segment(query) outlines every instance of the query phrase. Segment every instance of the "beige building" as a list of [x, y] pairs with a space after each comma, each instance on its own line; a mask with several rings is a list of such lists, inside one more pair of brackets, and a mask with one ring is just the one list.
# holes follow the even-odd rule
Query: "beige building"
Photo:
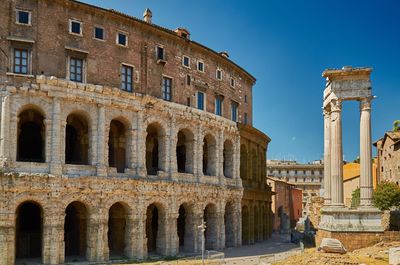
[[[0, 10], [0, 26], [0, 42], [0, 179], [2, 186], [0, 197], [0, 265], [20, 264], [31, 258], [42, 264], [59, 264], [76, 260], [103, 263], [115, 258], [144, 259], [151, 255], [168, 256], [201, 251], [202, 234], [197, 226], [206, 221], [205, 240], [206, 249], [221, 249], [242, 244], [242, 197], [251, 208], [252, 236], [258, 240], [268, 238], [268, 217], [271, 192], [262, 184], [269, 138], [252, 127], [252, 88], [255, 78], [231, 60], [226, 52], [219, 53], [192, 40], [188, 30], [180, 28], [173, 31], [153, 24], [151, 10], [145, 11], [143, 20], [112, 10], [108, 10], [71, 0], [3, 0]], [[247, 185], [242, 184], [240, 164], [241, 144], [256, 151], [257, 160]], [[245, 161], [250, 165], [249, 155]]]
[[400, 131], [392, 132], [386, 132], [384, 136], [373, 144], [377, 149], [377, 165], [378, 169], [377, 172], [377, 176], [379, 181], [388, 181], [396, 183], [398, 185], [400, 185]]
[[302, 203], [303, 202], [302, 208], [303, 212], [302, 215], [304, 217], [309, 216], [309, 212], [311, 200], [312, 197], [320, 196], [320, 190], [322, 186], [323, 180], [324, 166], [322, 162], [318, 160], [310, 163], [304, 164], [299, 163], [295, 161], [267, 160], [267, 176], [271, 177], [288, 182], [288, 183], [293, 185], [297, 188], [303, 191]]

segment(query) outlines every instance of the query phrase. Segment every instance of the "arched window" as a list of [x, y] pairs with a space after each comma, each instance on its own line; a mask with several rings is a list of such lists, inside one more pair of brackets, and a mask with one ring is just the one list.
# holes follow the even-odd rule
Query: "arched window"
[[216, 160], [216, 151], [217, 153], [216, 146], [216, 141], [215, 139], [212, 135], [208, 134], [204, 137], [203, 144], [203, 174], [206, 175], [211, 176], [215, 176], [216, 174], [216, 169], [217, 165]]
[[226, 140], [224, 143], [223, 156], [223, 173], [225, 177], [229, 178], [233, 178], [234, 166], [234, 151], [233, 144], [230, 140]]
[[163, 157], [165, 153], [164, 142], [164, 136], [165, 134], [163, 128], [157, 123], [152, 123], [147, 127], [146, 146], [146, 167], [148, 175], [157, 175], [157, 171], [164, 170], [164, 166]]
[[28, 109], [20, 113], [19, 117], [18, 130], [17, 153], [17, 161], [36, 162], [45, 162], [45, 134], [44, 117], [37, 111], [33, 109]]
[[187, 129], [183, 129], [178, 132], [177, 141], [176, 152], [177, 162], [177, 166], [178, 172], [185, 173], [193, 173], [193, 164], [194, 142], [194, 136], [192, 132], [191, 132]]
[[126, 154], [126, 146], [127, 142], [126, 135], [126, 131], [125, 127], [123, 123], [117, 120], [112, 120], [110, 124], [109, 136], [108, 143], [109, 153], [108, 151], [109, 159], [109, 166], [117, 168], [117, 172], [124, 173], [126, 166], [127, 155]]
[[65, 261], [72, 261], [77, 258], [82, 259], [86, 259], [87, 237], [87, 215], [88, 215], [86, 207], [83, 203], [76, 201], [68, 205], [65, 211], [64, 233], [65, 249]]
[[109, 210], [108, 231], [108, 244], [110, 256], [112, 258], [121, 258], [125, 256], [126, 239], [128, 238], [126, 235], [126, 226], [127, 224], [126, 219], [127, 213], [124, 206], [120, 203], [116, 203], [111, 206]]
[[88, 123], [86, 119], [82, 116], [77, 114], [70, 114], [67, 118], [66, 132], [65, 143], [65, 164], [88, 164], [89, 140], [89, 134]]

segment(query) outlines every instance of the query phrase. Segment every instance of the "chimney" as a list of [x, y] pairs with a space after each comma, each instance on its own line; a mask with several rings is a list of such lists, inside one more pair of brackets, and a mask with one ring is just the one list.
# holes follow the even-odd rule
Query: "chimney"
[[183, 28], [177, 28], [175, 31], [176, 34], [181, 37], [188, 40], [190, 39], [190, 33], [187, 29]]
[[227, 51], [221, 51], [223, 52], [219, 52], [219, 54], [227, 58], [229, 58], [229, 55]]
[[150, 9], [148, 8], [144, 11], [143, 16], [144, 21], [150, 24], [152, 23], [152, 13]]

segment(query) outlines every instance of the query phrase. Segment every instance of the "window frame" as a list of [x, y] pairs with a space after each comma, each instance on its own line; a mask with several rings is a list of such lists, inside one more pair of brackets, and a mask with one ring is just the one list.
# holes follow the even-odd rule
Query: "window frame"
[[[83, 37], [83, 22], [79, 20], [74, 18], [70, 18], [69, 21], [69, 34], [77, 36]], [[75, 22], [80, 24], [80, 33], [78, 33], [72, 32], [72, 23]]]
[[[100, 26], [95, 25], [93, 28], [93, 39], [100, 41], [103, 41], [103, 43], [106, 39], [105, 28]], [[101, 39], [97, 38], [96, 35], [96, 29], [102, 29], [103, 31], [103, 38]]]
[[[166, 56], [165, 47], [163, 45], [157, 44], [155, 50], [156, 60], [160, 60], [164, 61], [166, 60]], [[162, 49], [163, 53], [162, 54], [162, 58], [159, 58], [159, 49]]]
[[[201, 72], [202, 73], [206, 72], [205, 71], [205, 66], [204, 61], [200, 60], [198, 60], [197, 63], [197, 71]], [[202, 64], [203, 65], [203, 69], [201, 70], [199, 69], [199, 65]]]
[[[239, 104], [237, 102], [233, 101], [231, 101], [231, 120], [235, 122], [238, 122], [239, 110], [238, 112], [239, 108]], [[235, 116], [236, 119], [234, 119], [233, 114], [234, 114], [233, 109], [234, 105], [236, 107]]]
[[[163, 100], [171, 102], [172, 101], [173, 79], [171, 76], [162, 75], [161, 91], [162, 97]], [[170, 80], [169, 91], [164, 90], [166, 87], [164, 81], [165, 80]], [[169, 99], [168, 97], [169, 94]]]
[[[18, 47], [13, 47], [12, 49], [13, 53], [12, 62], [12, 72], [13, 74], [22, 75], [30, 75], [31, 73], [31, 69], [30, 65], [31, 62], [30, 49], [26, 48]], [[19, 58], [20, 60], [25, 59], [26, 59], [26, 65], [22, 65], [21, 62], [18, 66], [21, 68], [22, 67], [26, 67], [26, 72], [16, 72], [16, 53], [17, 49], [21, 53]], [[26, 58], [23, 58], [22, 55], [22, 51], [26, 51]]]
[[[219, 116], [223, 116], [223, 97], [219, 95], [217, 97], [216, 95], [215, 102], [215, 114]], [[220, 111], [218, 114], [217, 104], [218, 100], [220, 103]]]
[[[216, 79], [220, 81], [224, 80], [223, 79], [223, 73], [222, 69], [218, 68], [216, 70]], [[218, 77], [218, 71], [220, 73], [220, 77]]]
[[[182, 58], [182, 66], [189, 69], [192, 68], [190, 66], [190, 62], [191, 60], [189, 56], [183, 55]], [[188, 60], [188, 65], [187, 66], [184, 64], [185, 60], [186, 57]]]
[[230, 77], [229, 84], [231, 88], [235, 88], [236, 86], [236, 80], [232, 77]]
[[[123, 91], [132, 93], [134, 90], [134, 83], [135, 67], [132, 65], [126, 63], [122, 63], [120, 69], [120, 73], [121, 77], [120, 82], [120, 89]], [[125, 77], [125, 79], [123, 82], [122, 78], [123, 74], [123, 70], [124, 68], [132, 70], [131, 71], [131, 78], [130, 91], [127, 87], [127, 78]], [[125, 85], [126, 84], [124, 88], [122, 86], [125, 81]], [[125, 72], [125, 74], [126, 77], [127, 75]]]
[[[66, 79], [74, 82], [81, 83], [86, 83], [86, 59], [82, 58], [78, 56], [73, 56], [69, 55], [67, 58], [68, 62], [67, 66], [68, 68], [67, 73], [68, 75]], [[81, 76], [82, 80], [81, 81], [73, 80], [71, 78], [71, 61], [72, 59], [79, 60], [83, 61], [82, 62], [81, 71]]]
[[[16, 17], [16, 21], [14, 22], [18, 25], [28, 26], [32, 26], [32, 11], [22, 9], [18, 8], [16, 8], [15, 11]], [[24, 12], [28, 13], [28, 23], [21, 23], [19, 20], [19, 12]]]
[[[202, 91], [196, 91], [196, 108], [199, 110], [206, 111], [206, 93], [205, 93]], [[203, 100], [202, 104], [202, 108], [199, 108], [199, 94], [200, 93], [203, 95], [202, 102]]]
[[[121, 31], [117, 31], [116, 36], [116, 45], [118, 45], [118, 46], [127, 48], [128, 46], [129, 41], [128, 34], [125, 32]], [[125, 36], [125, 45], [119, 43], [119, 35], [121, 34]]]

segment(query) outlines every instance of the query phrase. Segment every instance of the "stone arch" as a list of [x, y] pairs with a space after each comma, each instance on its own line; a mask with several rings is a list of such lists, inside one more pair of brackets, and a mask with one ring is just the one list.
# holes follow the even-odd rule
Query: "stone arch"
[[206, 224], [206, 228], [204, 233], [205, 239], [205, 248], [209, 250], [214, 250], [218, 248], [218, 237], [217, 233], [218, 229], [217, 210], [217, 208], [215, 204], [211, 203], [209, 203], [204, 209], [203, 219]]
[[164, 207], [159, 203], [156, 202], [149, 204], [146, 210], [145, 226], [145, 230], [147, 241], [147, 254], [152, 253], [163, 254], [162, 251], [166, 243], [166, 239], [164, 234], [165, 230], [165, 212]]
[[146, 167], [148, 175], [157, 175], [157, 171], [165, 171], [165, 161], [164, 157], [166, 156], [165, 143], [165, 134], [166, 136], [165, 129], [158, 122], [154, 122], [149, 124], [146, 131], [147, 132], [146, 139]]
[[211, 134], [209, 133], [207, 134], [206, 134], [203, 140], [203, 173], [204, 175], [215, 176], [217, 175], [217, 161], [216, 157], [217, 153], [217, 146], [215, 137]]
[[242, 179], [247, 179], [248, 177], [248, 156], [247, 149], [246, 145], [242, 144], [240, 147], [240, 175]]
[[28, 200], [19, 204], [16, 210], [16, 222], [15, 227], [16, 231], [15, 236], [15, 254], [17, 259], [43, 258], [42, 250], [43, 242], [43, 209], [41, 205], [35, 201]]
[[128, 163], [128, 152], [127, 154], [128, 149], [127, 147], [129, 138], [127, 132], [127, 126], [121, 120], [117, 119], [113, 119], [110, 123], [108, 142], [108, 161], [110, 167], [115, 167], [118, 173], [124, 173]]
[[225, 140], [223, 147], [223, 173], [225, 177], [229, 178], [233, 178], [234, 176], [234, 146], [232, 141], [230, 140]]
[[194, 135], [192, 131], [186, 128], [179, 130], [177, 136], [176, 152], [177, 164], [177, 168], [178, 172], [185, 173], [194, 173]]
[[30, 106], [25, 106], [18, 116], [19, 118], [18, 124], [17, 141], [17, 161], [34, 162], [45, 162], [45, 154], [46, 136], [43, 111], [39, 108], [35, 106], [29, 105]]
[[86, 165], [89, 164], [89, 121], [87, 117], [84, 113], [80, 112], [73, 112], [67, 116], [65, 138], [65, 164], [82, 164]]
[[242, 205], [242, 243], [245, 245], [250, 244], [250, 214], [248, 206], [244, 205], [243, 207]]
[[177, 229], [179, 245], [179, 252], [184, 252], [193, 253], [195, 249], [194, 240], [195, 242], [196, 225], [195, 221], [194, 212], [192, 205], [188, 203], [183, 203], [179, 206], [177, 224]]
[[227, 202], [225, 208], [224, 218], [225, 230], [225, 247], [234, 247], [235, 245], [235, 228], [236, 224], [235, 215], [235, 211], [234, 204], [231, 202]]
[[70, 261], [77, 258], [81, 260], [86, 260], [87, 240], [88, 221], [89, 217], [88, 210], [86, 205], [80, 201], [74, 201], [69, 203], [65, 210], [64, 234], [65, 250], [65, 260]]
[[128, 206], [124, 203], [116, 202], [109, 208], [108, 231], [108, 243], [110, 259], [123, 257], [127, 256], [126, 249], [128, 239], [127, 232], [127, 220]]

